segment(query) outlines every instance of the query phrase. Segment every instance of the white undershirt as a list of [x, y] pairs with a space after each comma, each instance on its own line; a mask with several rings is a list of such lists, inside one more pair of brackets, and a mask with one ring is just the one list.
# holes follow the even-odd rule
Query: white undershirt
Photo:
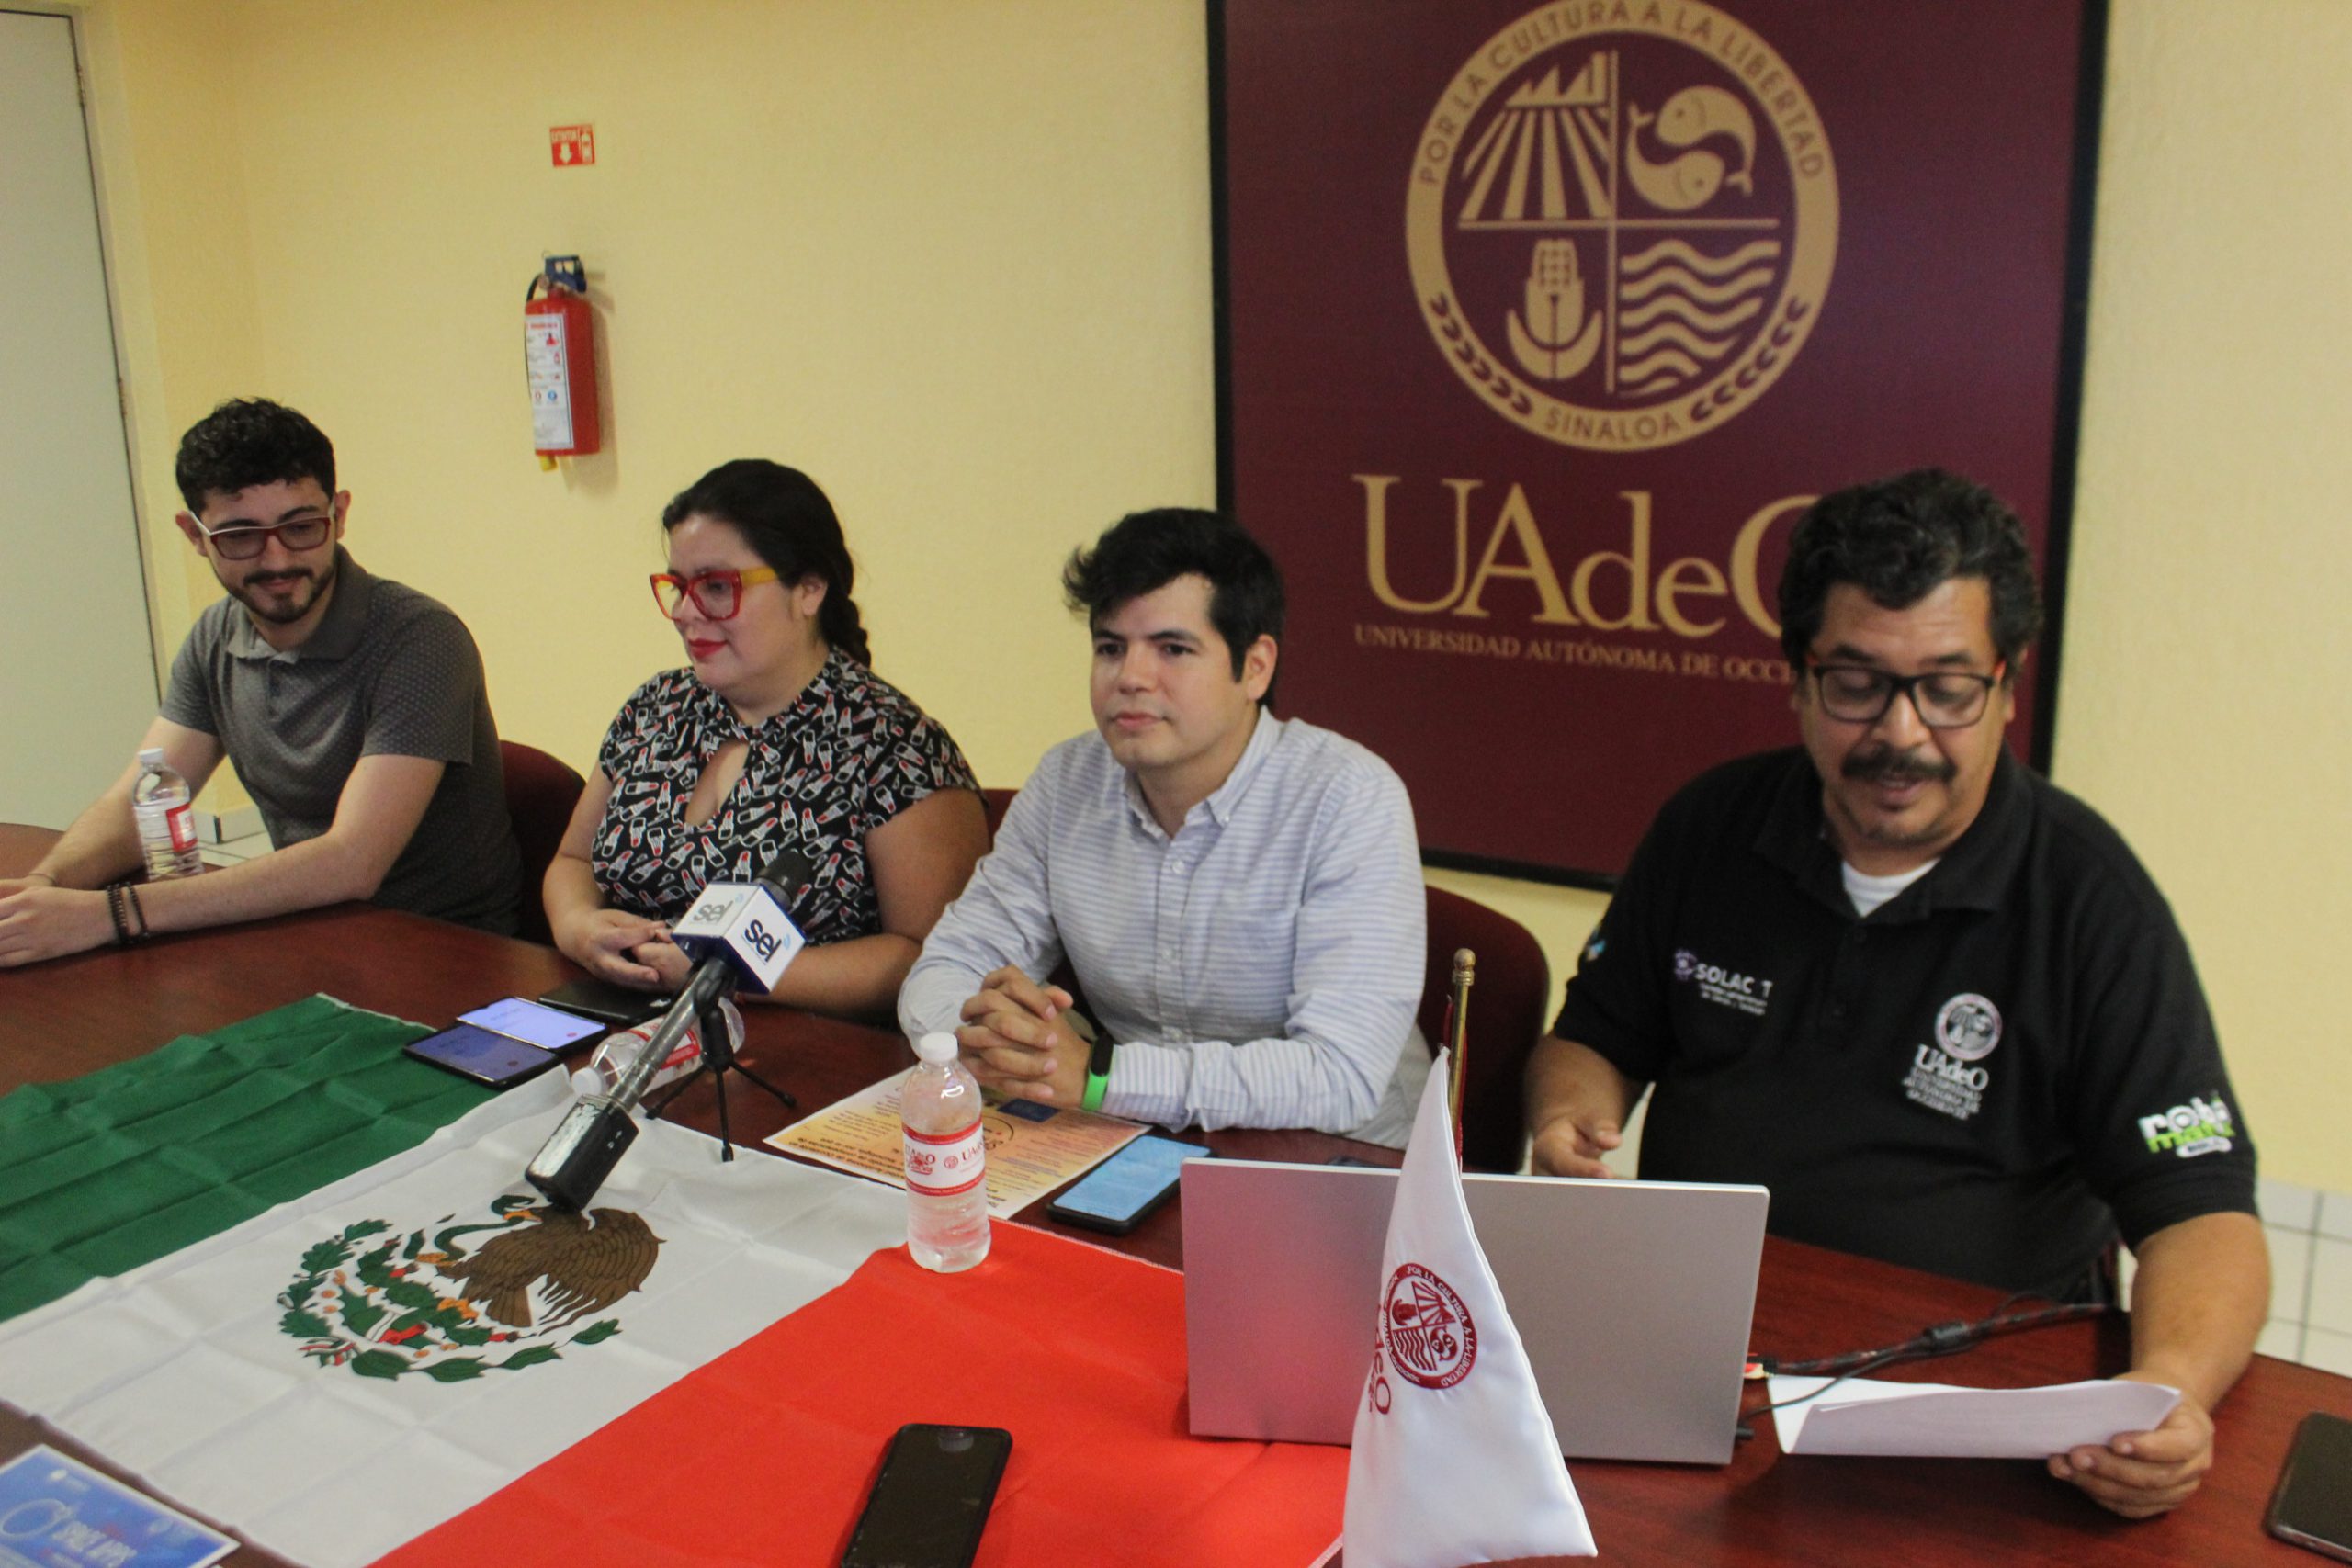
[[1931, 860], [1915, 868], [1890, 875], [1881, 876], [1861, 873], [1851, 864], [1841, 860], [1841, 873], [1844, 888], [1860, 918], [1867, 919], [1874, 910], [1897, 896], [1933, 869], [1938, 861]]

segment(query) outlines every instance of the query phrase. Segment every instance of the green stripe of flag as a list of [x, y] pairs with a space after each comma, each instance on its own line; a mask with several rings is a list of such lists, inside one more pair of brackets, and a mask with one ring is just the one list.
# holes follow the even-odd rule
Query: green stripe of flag
[[66, 1082], [26, 1085], [0, 1099], [0, 1321], [66, 1294], [94, 1276], [113, 1275], [167, 1254], [412, 1146], [490, 1098], [492, 1092], [401, 1054], [401, 1046], [431, 1030], [316, 996], [203, 1035], [185, 1035], [144, 1055]]

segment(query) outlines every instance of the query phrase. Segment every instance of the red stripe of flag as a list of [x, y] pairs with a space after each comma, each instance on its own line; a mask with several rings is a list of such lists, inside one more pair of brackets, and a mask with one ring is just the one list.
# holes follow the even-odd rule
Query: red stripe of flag
[[749, 1568], [837, 1561], [890, 1436], [909, 1421], [1008, 1427], [1014, 1443], [976, 1568], [1307, 1568], [1332, 1545], [1340, 1530], [1348, 1454], [1344, 1448], [1193, 1438], [1187, 1434], [1182, 1275], [1023, 1226], [998, 1225], [990, 1258], [967, 1273], [936, 1276], [912, 1264], [903, 1247], [875, 1254], [846, 1283], [685, 1378], [475, 1506], [379, 1561], [401, 1568], [494, 1562], [507, 1568]]

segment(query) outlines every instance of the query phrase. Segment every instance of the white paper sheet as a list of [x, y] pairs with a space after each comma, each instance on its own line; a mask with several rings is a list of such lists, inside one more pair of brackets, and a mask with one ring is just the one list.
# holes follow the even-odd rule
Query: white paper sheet
[[[2040, 1459], [2084, 1444], [2104, 1445], [2118, 1434], [2153, 1429], [2179, 1402], [2179, 1391], [2155, 1384], [2102, 1380], [2034, 1388], [1996, 1390], [1852, 1378], [1815, 1400], [1771, 1413], [1783, 1453], [1928, 1457]], [[1770, 1398], [1776, 1404], [1801, 1398], [1830, 1382], [1825, 1378], [1776, 1376], [1769, 1380]]]

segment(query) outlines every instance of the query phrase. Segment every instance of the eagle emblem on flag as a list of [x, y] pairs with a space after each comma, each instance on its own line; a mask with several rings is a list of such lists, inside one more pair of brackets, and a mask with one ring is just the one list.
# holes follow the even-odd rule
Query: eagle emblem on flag
[[277, 1299], [287, 1310], [279, 1325], [320, 1368], [344, 1368], [361, 1377], [395, 1378], [416, 1372], [441, 1382], [463, 1382], [494, 1371], [519, 1370], [556, 1359], [566, 1347], [595, 1345], [621, 1331], [618, 1317], [600, 1317], [574, 1333], [571, 1325], [603, 1313], [641, 1286], [658, 1258], [661, 1241], [637, 1213], [610, 1208], [571, 1213], [520, 1194], [493, 1199], [487, 1220], [463, 1224], [455, 1213], [403, 1235], [386, 1219], [360, 1220], [304, 1250], [294, 1280]]

